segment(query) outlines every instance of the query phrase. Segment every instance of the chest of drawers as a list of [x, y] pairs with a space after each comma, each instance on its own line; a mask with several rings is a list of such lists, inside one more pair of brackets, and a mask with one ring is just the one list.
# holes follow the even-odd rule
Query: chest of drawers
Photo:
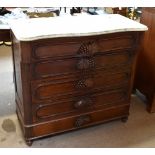
[[33, 140], [45, 136], [52, 135], [63, 132], [77, 129], [97, 124], [115, 119], [119, 119], [126, 120], [129, 114], [130, 100], [131, 88], [132, 90], [134, 62], [136, 51], [136, 46], [138, 39], [139, 32], [123, 32], [119, 33], [116, 33], [85, 37], [70, 37], [58, 38], [44, 39], [26, 42], [17, 40], [12, 32], [13, 48], [13, 56], [14, 68], [15, 86], [17, 110], [17, 114], [21, 124], [27, 144], [30, 145]]

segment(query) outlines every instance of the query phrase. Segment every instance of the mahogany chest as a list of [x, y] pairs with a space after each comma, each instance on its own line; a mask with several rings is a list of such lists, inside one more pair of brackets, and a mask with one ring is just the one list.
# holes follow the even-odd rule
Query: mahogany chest
[[63, 132], [82, 128], [116, 119], [126, 120], [129, 114], [130, 100], [131, 93], [134, 74], [134, 63], [136, 51], [136, 47], [138, 40], [139, 32], [121, 32], [117, 33], [105, 34], [92, 36], [55, 38], [30, 41], [18, 41], [12, 32], [14, 73], [15, 85], [17, 114], [24, 134], [25, 139], [28, 145], [31, 145], [32, 141], [38, 138]]

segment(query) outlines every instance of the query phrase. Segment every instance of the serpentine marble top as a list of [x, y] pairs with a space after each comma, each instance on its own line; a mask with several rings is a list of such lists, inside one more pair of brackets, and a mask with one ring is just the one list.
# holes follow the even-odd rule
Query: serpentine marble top
[[9, 30], [10, 29], [9, 25], [5, 24], [0, 24], [0, 30]]
[[66, 16], [58, 17], [42, 18], [24, 19], [16, 20], [16, 22], [12, 22], [10, 23], [10, 27], [18, 40], [23, 41], [29, 41], [48, 38], [67, 37], [88, 36], [105, 34], [118, 32], [135, 31], [146, 31], [148, 28], [144, 25], [117, 14], [107, 14], [103, 15], [92, 15]]

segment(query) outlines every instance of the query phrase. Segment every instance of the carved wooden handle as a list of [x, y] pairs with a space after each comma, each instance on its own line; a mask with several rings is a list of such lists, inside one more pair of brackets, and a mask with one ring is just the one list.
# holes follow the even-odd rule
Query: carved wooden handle
[[94, 60], [93, 59], [89, 59], [83, 58], [84, 59], [80, 59], [79, 62], [78, 62], [76, 67], [78, 67], [76, 68], [80, 70], [91, 69], [95, 67]]
[[75, 127], [80, 127], [92, 121], [91, 120], [91, 119], [89, 115], [84, 115], [86, 116], [81, 116], [78, 118], [77, 119], [75, 122]]
[[93, 104], [92, 100], [89, 98], [84, 98], [80, 100], [75, 103], [74, 106], [76, 109], [89, 106]]
[[88, 79], [83, 79], [77, 82], [76, 87], [77, 88], [89, 88], [93, 87], [94, 83], [92, 79], [90, 78]]

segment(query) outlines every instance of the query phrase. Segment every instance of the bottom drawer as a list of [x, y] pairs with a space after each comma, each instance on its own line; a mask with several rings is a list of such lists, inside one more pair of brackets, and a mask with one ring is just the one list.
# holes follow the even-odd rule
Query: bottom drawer
[[107, 121], [119, 118], [126, 116], [128, 116], [129, 110], [129, 105], [122, 105], [124, 106], [119, 106], [108, 109], [100, 110], [95, 112], [91, 112], [83, 115], [76, 116], [65, 118], [45, 123], [39, 124], [33, 127], [32, 132], [33, 130], [33, 137], [35, 137], [35, 138], [54, 134], [76, 129], [88, 126], [93, 125]]

